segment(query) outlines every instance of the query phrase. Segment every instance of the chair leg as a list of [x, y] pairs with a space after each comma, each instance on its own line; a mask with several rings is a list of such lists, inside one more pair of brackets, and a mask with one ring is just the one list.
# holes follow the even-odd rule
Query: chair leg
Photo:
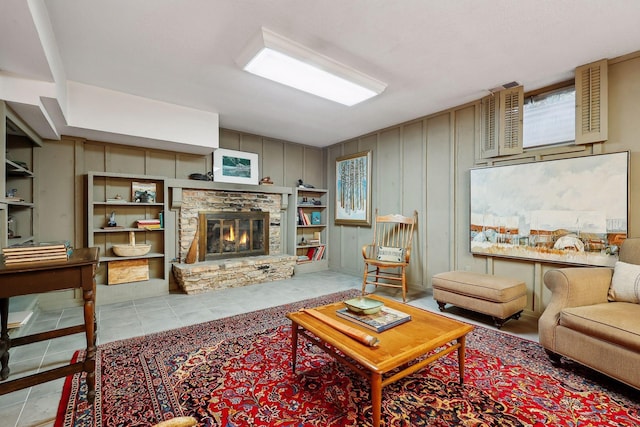
[[405, 267], [402, 267], [401, 270], [401, 278], [402, 290], [403, 302], [407, 303], [406, 302], [406, 290], [407, 292], [406, 282]]
[[369, 264], [365, 263], [363, 276], [362, 293], [363, 297], [365, 295], [365, 291], [367, 282], [368, 272], [368, 265]]

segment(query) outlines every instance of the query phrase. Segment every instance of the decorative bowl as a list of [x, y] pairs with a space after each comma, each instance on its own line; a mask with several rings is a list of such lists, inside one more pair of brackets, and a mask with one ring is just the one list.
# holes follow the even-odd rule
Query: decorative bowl
[[353, 312], [361, 314], [374, 314], [380, 311], [380, 310], [384, 304], [383, 302], [373, 299], [364, 297], [359, 297], [344, 301], [344, 302], [348, 309]]
[[123, 244], [112, 245], [113, 252], [118, 256], [141, 256], [147, 254], [151, 248], [151, 244], [139, 244], [137, 245]]

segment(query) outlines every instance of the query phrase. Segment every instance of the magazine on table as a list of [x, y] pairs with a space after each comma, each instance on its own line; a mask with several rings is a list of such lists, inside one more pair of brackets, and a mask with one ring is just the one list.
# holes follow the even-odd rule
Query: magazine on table
[[364, 327], [377, 332], [381, 332], [411, 320], [411, 316], [409, 314], [393, 309], [389, 307], [383, 306], [378, 313], [372, 314], [361, 314], [351, 311], [347, 308], [337, 310], [336, 314], [340, 317], [351, 321]]

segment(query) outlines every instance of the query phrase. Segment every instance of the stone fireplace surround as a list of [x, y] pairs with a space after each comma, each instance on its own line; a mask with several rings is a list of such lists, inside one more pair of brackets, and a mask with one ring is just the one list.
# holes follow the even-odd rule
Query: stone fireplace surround
[[[288, 195], [292, 190], [283, 187], [265, 188], [258, 186], [235, 184], [230, 185], [196, 182], [191, 189], [185, 186], [172, 188], [172, 209], [178, 208], [178, 258], [183, 262], [197, 232], [199, 213], [209, 211], [225, 211], [232, 212], [258, 210], [269, 212], [269, 255], [265, 255], [197, 262], [190, 264], [182, 262], [173, 264], [173, 273], [180, 288], [188, 294], [191, 294], [288, 278], [292, 276], [296, 260], [295, 256], [286, 254], [286, 242], [281, 238], [283, 234], [283, 220], [286, 225], [286, 210], [288, 206]], [[216, 188], [201, 188], [214, 185]]]

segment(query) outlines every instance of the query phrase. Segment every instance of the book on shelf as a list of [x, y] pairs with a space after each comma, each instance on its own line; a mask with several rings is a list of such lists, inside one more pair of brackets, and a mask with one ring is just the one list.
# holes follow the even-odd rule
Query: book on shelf
[[317, 211], [313, 211], [315, 212], [311, 212], [311, 224], [316, 225], [322, 224], [321, 223], [321, 213]]
[[309, 260], [314, 260], [315, 258], [315, 253], [317, 248], [313, 247], [312, 247], [307, 250], [307, 254], [306, 255]]
[[141, 219], [136, 221], [137, 227], [137, 228], [142, 229], [159, 229], [162, 227], [160, 219]]
[[296, 262], [299, 264], [311, 262], [311, 260], [305, 255], [299, 255], [297, 258]]
[[139, 219], [135, 221], [139, 224], [160, 224], [160, 219]]
[[298, 208], [298, 211], [299, 225], [311, 225], [311, 219], [309, 215], [310, 214], [305, 213], [302, 208]]
[[359, 325], [376, 332], [381, 332], [407, 322], [412, 319], [409, 314], [391, 308], [384, 305], [377, 314], [361, 314], [351, 311], [347, 308], [337, 310], [336, 314], [340, 317], [353, 322]]

